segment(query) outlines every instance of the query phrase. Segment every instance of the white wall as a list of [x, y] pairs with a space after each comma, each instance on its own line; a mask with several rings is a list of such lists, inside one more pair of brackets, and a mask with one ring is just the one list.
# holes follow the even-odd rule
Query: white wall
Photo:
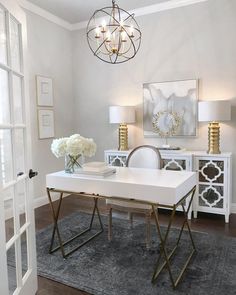
[[[137, 123], [129, 128], [130, 138], [130, 147], [145, 143], [159, 145], [163, 143], [163, 139], [151, 138], [144, 138], [142, 128], [142, 83], [149, 82], [195, 78], [200, 78], [200, 99], [232, 99], [235, 106], [236, 102], [236, 36], [234, 30], [236, 23], [234, 12], [236, 8], [236, 2], [232, 0], [209, 0], [207, 2], [157, 13], [137, 18], [143, 33], [141, 49], [134, 59], [122, 65], [110, 65], [102, 62], [93, 56], [88, 47], [85, 30], [70, 32], [32, 13], [27, 11], [30, 76], [31, 117], [32, 125], [33, 159], [33, 168], [39, 171], [39, 176], [33, 180], [35, 197], [45, 196], [45, 177], [46, 173], [60, 169], [64, 166], [63, 159], [57, 159], [51, 154], [50, 149], [51, 140], [38, 140], [38, 134], [35, 78], [36, 74], [54, 77], [54, 102], [56, 132], [55, 137], [65, 136], [77, 132], [89, 137], [93, 137], [99, 146], [96, 159], [103, 160], [103, 150], [117, 147], [117, 127], [108, 124], [108, 106], [114, 104], [137, 105]], [[235, 125], [236, 117], [236, 106], [232, 107], [232, 121], [228, 124], [222, 124], [221, 151], [232, 151], [235, 163], [236, 147]], [[207, 124], [200, 124], [198, 137], [191, 139], [172, 139], [169, 143], [195, 150], [207, 150]], [[236, 187], [233, 187], [234, 201], [236, 203]], [[236, 172], [236, 164], [233, 168], [234, 176]]]
[[[117, 127], [108, 124], [108, 105], [136, 105], [138, 122], [130, 128], [130, 146], [146, 143], [161, 145], [163, 140], [155, 138], [144, 138], [142, 128], [142, 83], [147, 82], [152, 82], [196, 78], [200, 79], [199, 95], [201, 100], [216, 99], [232, 99], [235, 106], [236, 104], [236, 36], [235, 32], [236, 24], [235, 12], [236, 8], [236, 0], [210, 0], [203, 3], [144, 16], [137, 18], [143, 34], [142, 44], [140, 51], [134, 59], [124, 64], [118, 65], [110, 65], [102, 62], [93, 56], [88, 47], [85, 30], [75, 31], [72, 37], [74, 89], [76, 108], [76, 126], [81, 134], [94, 138], [98, 145], [97, 159], [102, 160], [104, 149], [115, 148], [117, 144]], [[236, 106], [232, 107], [232, 121], [228, 124], [223, 124], [221, 129], [222, 133], [221, 142], [222, 151], [232, 151], [234, 163], [236, 156]], [[172, 139], [169, 143], [193, 150], [207, 150], [207, 128], [206, 124], [200, 124], [199, 133], [197, 138]], [[234, 184], [233, 194], [236, 203], [236, 187]], [[236, 175], [236, 163], [233, 167], [233, 175]]]
[[45, 186], [45, 175], [50, 172], [56, 171], [64, 168], [64, 160], [55, 158], [50, 150], [52, 139], [48, 139], [38, 140], [37, 112], [36, 91], [36, 86], [35, 75], [42, 75], [52, 77], [54, 81], [54, 105], [55, 127], [55, 137], [60, 137], [69, 135], [74, 132], [74, 101], [72, 85], [72, 66], [71, 33], [68, 31], [34, 14], [27, 11], [28, 48], [29, 54], [29, 77], [31, 109], [32, 139], [32, 155], [33, 159], [32, 168], [39, 172], [39, 175], [33, 179], [34, 187], [34, 197], [40, 197], [46, 195]]

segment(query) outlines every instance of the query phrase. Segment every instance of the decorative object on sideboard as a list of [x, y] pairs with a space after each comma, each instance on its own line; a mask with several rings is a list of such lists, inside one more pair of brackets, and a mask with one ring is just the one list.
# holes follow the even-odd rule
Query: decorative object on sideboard
[[109, 109], [109, 120], [111, 124], [120, 124], [119, 129], [119, 147], [118, 149], [122, 151], [128, 150], [128, 129], [127, 124], [134, 123], [135, 123], [135, 110], [134, 106], [110, 106]]
[[196, 136], [197, 122], [197, 111], [198, 89], [198, 80], [184, 80], [182, 81], [176, 81], [152, 83], [147, 83], [143, 84], [143, 116], [144, 136], [156, 136], [168, 138], [169, 137], [181, 137]]
[[208, 149], [207, 153], [212, 154], [219, 154], [221, 153], [220, 148], [220, 127], [219, 122], [223, 121], [227, 121], [231, 120], [231, 106], [230, 101], [224, 100], [218, 100], [216, 101], [200, 101], [198, 107], [199, 107], [198, 112], [198, 118], [200, 122], [209, 122], [208, 129]]
[[[161, 111], [153, 115], [153, 119], [152, 122], [154, 131], [162, 137], [165, 138], [165, 144], [161, 147], [171, 149], [171, 147], [168, 143], [168, 137], [173, 137], [177, 132], [181, 123], [181, 117], [175, 112], [163, 111]], [[164, 131], [163, 124], [165, 121], [167, 125], [168, 123], [168, 127], [167, 129], [166, 127]]]
[[39, 139], [44, 139], [53, 138], [54, 136], [54, 111], [51, 109], [38, 109], [38, 123]]
[[87, 28], [87, 40], [90, 48], [93, 53], [101, 60], [108, 63], [115, 64], [126, 62], [134, 57], [138, 51], [141, 43], [141, 32], [133, 14], [131, 14], [118, 6], [114, 0], [112, 2], [112, 6], [106, 7], [95, 11], [88, 23]]
[[40, 76], [36, 76], [37, 95], [37, 102], [38, 106], [42, 106], [53, 107], [53, 82], [52, 78]]
[[83, 160], [82, 157], [91, 157], [95, 155], [96, 149], [96, 145], [93, 140], [94, 139], [88, 138], [86, 138], [78, 134], [74, 134], [73, 136], [56, 139], [54, 140], [53, 141], [51, 145], [51, 150], [54, 155], [58, 158], [61, 157], [65, 157], [65, 172], [70, 173], [74, 173], [78, 170], [82, 168], [82, 164], [81, 161]]

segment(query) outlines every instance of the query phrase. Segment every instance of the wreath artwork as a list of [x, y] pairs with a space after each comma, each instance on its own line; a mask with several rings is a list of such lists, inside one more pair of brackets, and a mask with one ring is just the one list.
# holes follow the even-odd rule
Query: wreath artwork
[[154, 132], [158, 134], [161, 137], [166, 139], [166, 145], [168, 145], [167, 142], [167, 138], [175, 135], [177, 132], [181, 124], [181, 118], [178, 114], [177, 112], [161, 111], [153, 115], [152, 123]]
[[184, 80], [180, 81], [175, 81], [151, 83], [143, 83], [143, 128], [145, 137], [188, 137], [196, 136], [197, 126], [197, 118], [198, 84], [198, 80]]

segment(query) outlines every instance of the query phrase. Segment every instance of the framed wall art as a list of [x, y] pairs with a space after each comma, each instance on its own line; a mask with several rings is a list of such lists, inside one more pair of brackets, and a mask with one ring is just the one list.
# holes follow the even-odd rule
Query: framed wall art
[[36, 76], [37, 95], [37, 102], [38, 106], [42, 106], [53, 107], [53, 82], [52, 78], [40, 76]]
[[54, 137], [54, 111], [49, 109], [39, 109], [38, 112], [38, 123], [39, 135], [39, 139], [43, 139], [52, 138]]
[[191, 137], [196, 136], [197, 130], [197, 114], [198, 92], [198, 80], [184, 80], [180, 81], [175, 81], [152, 83], [147, 83], [143, 84], [143, 122], [144, 136], [151, 137], [155, 136], [160, 137]]

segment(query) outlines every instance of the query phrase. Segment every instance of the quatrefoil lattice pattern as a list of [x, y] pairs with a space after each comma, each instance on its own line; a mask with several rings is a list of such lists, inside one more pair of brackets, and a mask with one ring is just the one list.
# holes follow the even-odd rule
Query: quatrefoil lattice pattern
[[186, 170], [186, 161], [184, 160], [167, 159], [166, 159], [164, 159], [164, 169], [167, 170], [177, 170], [179, 171]]
[[223, 199], [223, 197], [219, 191], [218, 191], [216, 187], [212, 186], [207, 186], [199, 195], [199, 196], [206, 206], [213, 208], [214, 207], [218, 208], [221, 207], [221, 203], [223, 202], [219, 202]]
[[217, 163], [213, 161], [209, 161], [201, 168], [200, 172], [205, 178], [207, 180], [210, 182], [213, 182], [217, 180], [223, 172], [217, 164]]
[[126, 165], [126, 161], [127, 157], [125, 156], [118, 156], [114, 155], [116, 156], [110, 156], [109, 161], [110, 165], [113, 166], [118, 166], [125, 167]]
[[199, 187], [199, 203], [201, 206], [205, 206], [213, 208], [222, 208], [223, 204], [224, 196], [223, 182], [224, 178], [224, 165], [223, 161], [205, 160], [199, 160], [199, 181], [201, 184]]

